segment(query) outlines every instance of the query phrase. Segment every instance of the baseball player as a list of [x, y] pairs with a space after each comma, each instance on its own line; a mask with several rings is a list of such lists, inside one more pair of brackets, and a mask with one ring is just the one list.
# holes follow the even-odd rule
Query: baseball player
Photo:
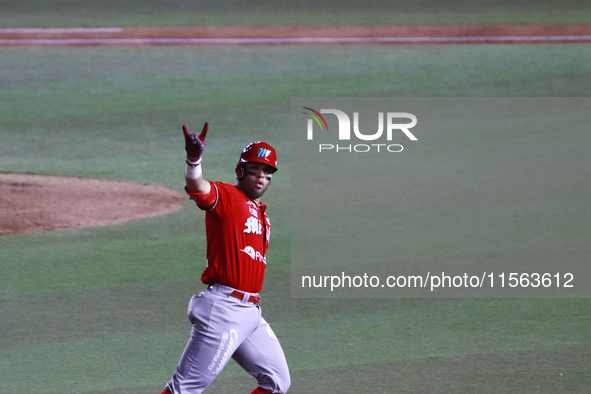
[[270, 223], [266, 213], [266, 206], [260, 200], [270, 184], [273, 174], [277, 169], [276, 151], [265, 142], [254, 142], [247, 145], [241, 153], [235, 170], [237, 181], [235, 185], [205, 180], [202, 173], [201, 158], [208, 129], [206, 122], [200, 135], [189, 133], [183, 125], [187, 158], [185, 170], [186, 190], [189, 196], [205, 214], [207, 245], [207, 265], [201, 277], [203, 283], [209, 285], [206, 291], [192, 297], [188, 307], [188, 317], [193, 326], [191, 336], [178, 364], [177, 369], [161, 394], [198, 394], [203, 392], [219, 374], [231, 358], [250, 374], [257, 379], [258, 385], [250, 394], [286, 393], [290, 385], [290, 376], [284, 353], [278, 340], [268, 323], [262, 317], [259, 302], [266, 264], [266, 252], [270, 236]]

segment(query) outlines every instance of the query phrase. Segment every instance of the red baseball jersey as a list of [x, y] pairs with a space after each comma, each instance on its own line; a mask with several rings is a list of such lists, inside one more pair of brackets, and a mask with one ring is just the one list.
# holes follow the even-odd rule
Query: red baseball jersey
[[270, 236], [270, 223], [266, 213], [266, 205], [251, 200], [234, 185], [210, 181], [211, 191], [205, 194], [187, 192], [192, 200], [196, 201], [197, 205], [206, 212], [207, 262], [207, 266], [202, 275], [201, 279], [204, 284], [219, 284], [231, 287], [248, 293], [259, 293], [262, 287], [266, 265], [266, 252]]

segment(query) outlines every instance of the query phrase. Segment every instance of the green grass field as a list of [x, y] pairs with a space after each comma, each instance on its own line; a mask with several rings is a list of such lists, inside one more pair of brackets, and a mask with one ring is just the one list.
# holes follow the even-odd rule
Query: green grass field
[[[281, 166], [266, 196], [274, 228], [261, 307], [282, 343], [292, 371], [292, 393], [588, 393], [591, 389], [591, 304], [585, 299], [292, 299], [290, 295], [290, 168], [290, 109], [291, 97], [324, 96], [345, 97], [400, 96], [441, 97], [590, 97], [591, 44], [543, 45], [432, 46], [327, 46], [317, 47], [0, 48], [0, 171], [128, 180], [183, 190], [183, 123], [198, 131], [205, 120], [210, 122], [204, 171], [208, 178], [231, 182], [239, 149], [253, 139], [263, 139], [277, 148]], [[0, 237], [0, 393], [71, 394], [158, 393], [174, 370], [191, 330], [185, 315], [188, 298], [205, 287], [198, 282], [204, 263], [205, 243], [202, 213], [192, 204], [171, 215], [116, 226]], [[313, 16], [312, 3], [272, 2], [278, 8], [265, 12], [224, 12], [224, 7], [247, 7], [244, 2], [141, 2], [167, 8], [162, 18], [136, 13], [140, 2], [123, 2], [116, 13], [111, 2], [64, 1], [22, 2], [0, 0], [0, 27], [31, 26], [186, 24], [330, 23], [341, 22], [323, 4], [313, 3], [321, 10]], [[588, 23], [588, 11], [576, 2], [554, 7], [550, 2], [527, 14], [526, 3], [487, 5], [482, 15], [468, 7], [472, 20], [459, 18], [460, 1], [449, 3], [449, 14], [418, 9], [401, 16], [392, 12], [397, 3], [378, 3], [367, 12], [368, 18], [354, 19], [356, 2], [344, 2], [343, 22], [375, 23], [471, 22], [516, 22], [520, 21]], [[255, 380], [231, 362], [207, 393], [249, 393], [255, 386]], [[180, 14], [195, 7], [205, 7], [203, 20]], [[293, 14], [283, 14], [286, 8], [298, 8]]]
[[103, 0], [99, 1], [85, 0], [0, 0], [0, 27], [125, 26], [198, 26], [217, 25], [226, 26], [237, 25], [300, 24], [307, 25], [320, 24], [357, 25], [380, 24], [432, 24], [535, 23], [554, 24], [591, 23], [591, 12], [586, 2], [581, 0], [511, 0], [445, 0], [417, 0], [413, 1], [393, 0], [248, 0]]

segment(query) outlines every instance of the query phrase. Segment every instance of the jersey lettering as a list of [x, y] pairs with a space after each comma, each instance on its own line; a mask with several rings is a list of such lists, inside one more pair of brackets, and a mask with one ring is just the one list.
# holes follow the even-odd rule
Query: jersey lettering
[[256, 218], [258, 218], [258, 209], [252, 208], [254, 207], [249, 206], [249, 211], [252, 216]]
[[240, 250], [248, 255], [254, 260], [256, 260], [266, 264], [266, 257], [259, 252], [260, 251], [255, 251], [254, 247], [248, 246], [244, 247], [246, 248]]
[[262, 233], [262, 226], [260, 222], [257, 218], [250, 216], [245, 224], [245, 226], [244, 233], [261, 235]]

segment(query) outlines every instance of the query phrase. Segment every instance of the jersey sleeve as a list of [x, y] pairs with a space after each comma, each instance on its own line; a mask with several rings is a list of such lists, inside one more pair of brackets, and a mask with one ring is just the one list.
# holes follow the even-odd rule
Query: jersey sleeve
[[218, 198], [218, 193], [219, 195], [218, 188], [214, 182], [210, 182], [211, 188], [209, 193], [203, 193], [191, 192], [187, 190], [187, 187], [185, 187], [185, 190], [191, 200], [195, 201], [199, 208], [206, 211], [215, 208]]

